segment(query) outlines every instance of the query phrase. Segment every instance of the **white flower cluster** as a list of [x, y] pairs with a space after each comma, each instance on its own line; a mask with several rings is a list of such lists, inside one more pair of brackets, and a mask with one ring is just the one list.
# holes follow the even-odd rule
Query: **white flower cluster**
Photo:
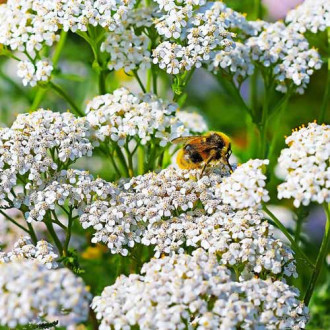
[[290, 148], [283, 149], [278, 160], [280, 168], [285, 173], [286, 177], [285, 182], [278, 186], [278, 198], [293, 198], [295, 208], [301, 205], [307, 205], [311, 202], [315, 202], [320, 204], [330, 202], [330, 169], [329, 165], [330, 151], [330, 125], [319, 125], [315, 123], [309, 123], [307, 127], [302, 127], [298, 130], [293, 131], [292, 135], [286, 138], [286, 143]]
[[102, 0], [57, 0], [53, 1], [49, 0], [9, 0], [0, 6], [0, 44], [8, 45], [13, 50], [26, 51], [30, 56], [34, 58], [37, 52], [41, 50], [43, 45], [52, 46], [59, 38], [59, 29], [61, 28], [65, 31], [71, 30], [72, 32], [81, 31], [87, 31], [88, 25], [98, 26], [99, 25], [112, 31], [126, 18], [129, 9], [133, 8], [135, 1], [129, 0], [116, 0], [111, 2]]
[[259, 207], [262, 201], [265, 202], [269, 201], [269, 197], [268, 192], [265, 188], [266, 184], [266, 177], [263, 173], [263, 167], [269, 164], [269, 160], [252, 159], [240, 166], [233, 172], [231, 176], [224, 179], [220, 186], [216, 190], [216, 194], [224, 203], [229, 205], [235, 209], [239, 209]]
[[50, 322], [60, 319], [59, 326], [65, 326], [85, 321], [88, 317], [90, 295], [87, 291], [84, 284], [81, 279], [72, 274], [68, 269], [62, 269], [50, 270], [36, 262], [30, 261], [14, 261], [8, 263], [0, 264], [0, 325], [15, 328], [20, 325], [35, 324], [46, 320]]
[[306, 0], [296, 8], [290, 11], [289, 12], [286, 17], [286, 22], [290, 23], [290, 27], [297, 31], [301, 33], [305, 33], [307, 31], [311, 31], [312, 33], [316, 33], [319, 31], [324, 31], [328, 27], [330, 27], [330, 4], [328, 0]]
[[182, 123], [178, 119], [175, 114], [178, 105], [164, 101], [153, 94], [141, 94], [137, 95], [124, 88], [114, 90], [113, 94], [108, 94], [97, 96], [88, 103], [86, 111], [87, 115], [87, 120], [94, 129], [94, 134], [97, 140], [103, 141], [107, 138], [116, 143], [120, 146], [124, 146], [130, 139], [134, 138], [143, 145], [147, 143], [152, 137], [159, 139], [160, 146], [165, 146], [173, 139], [189, 133]]
[[191, 112], [180, 110], [181, 111], [177, 111], [176, 115], [177, 117], [190, 132], [195, 133], [203, 133], [207, 131], [208, 131], [208, 126], [203, 116], [196, 112]]
[[133, 178], [125, 186], [117, 198], [108, 200], [101, 201], [97, 200], [86, 207], [80, 218], [83, 228], [93, 227], [96, 231], [92, 240], [93, 243], [101, 242], [106, 243], [113, 253], [121, 253], [123, 256], [128, 254], [126, 247], [133, 247], [135, 243], [139, 243], [147, 225], [155, 223], [165, 218], [169, 218], [182, 212], [186, 212], [193, 209], [198, 203], [202, 203], [208, 213], [213, 213], [217, 207], [221, 202], [215, 196], [213, 187], [221, 181], [221, 174], [215, 172], [204, 176], [198, 181], [199, 171], [190, 171], [176, 170], [170, 167], [157, 174], [153, 172]]
[[86, 155], [91, 157], [92, 149], [92, 145], [88, 139], [90, 131], [89, 125], [86, 118], [77, 118], [70, 113], [58, 113], [41, 109], [30, 114], [22, 114], [18, 116], [11, 128], [6, 128], [0, 129], [0, 198], [2, 202], [8, 199], [18, 180], [26, 184], [24, 188], [29, 189], [43, 185], [52, 175], [56, 171], [74, 162], [76, 159]]
[[[121, 191], [117, 196], [113, 195], [111, 199], [96, 200], [87, 206], [80, 218], [83, 228], [93, 227], [96, 231], [92, 239], [93, 243], [106, 243], [112, 253], [119, 253], [126, 256], [131, 248], [137, 243], [149, 246], [154, 246], [155, 256], [159, 257], [163, 254], [184, 253], [184, 247], [191, 247], [195, 249], [199, 247], [221, 256], [221, 263], [244, 270], [241, 278], [249, 278], [254, 274], [296, 276], [293, 252], [279, 241], [274, 239], [269, 233], [267, 222], [262, 222], [262, 215], [252, 209], [237, 212], [229, 206], [223, 204], [222, 198], [217, 191], [227, 177], [223, 177], [229, 174], [225, 168], [221, 169], [217, 168], [207, 169], [206, 173], [199, 179], [199, 170], [178, 170], [170, 167], [158, 173], [149, 173], [132, 179], [123, 186], [118, 187]], [[252, 186], [252, 193], [256, 188]]]
[[96, 197], [101, 200], [107, 198], [111, 198], [117, 194], [117, 191], [113, 184], [107, 182], [101, 179], [94, 180], [92, 175], [87, 172], [72, 169], [65, 171], [63, 171], [41, 190], [32, 192], [28, 197], [29, 212], [25, 215], [28, 222], [37, 221], [42, 221], [47, 216], [47, 212], [51, 210], [55, 210], [56, 206], [68, 206], [73, 209], [81, 211], [86, 204], [90, 204], [94, 197]]
[[152, 7], [143, 7], [130, 10], [127, 17], [118, 28], [108, 34], [105, 40], [101, 45], [101, 51], [108, 53], [111, 57], [108, 61], [108, 66], [109, 70], [116, 70], [123, 69], [127, 73], [131, 71], [140, 69], [144, 70], [150, 67], [151, 63], [151, 54], [149, 47], [150, 39], [140, 31], [142, 27], [150, 27], [153, 23], [154, 12]]
[[99, 25], [106, 29], [113, 31], [117, 29], [127, 17], [128, 12], [133, 8], [136, 0], [116, 0], [112, 1], [98, 0], [32, 0], [9, 0], [0, 5], [0, 44], [7, 46], [14, 51], [26, 52], [33, 61], [25, 60], [19, 63], [18, 68], [18, 76], [22, 78], [24, 86], [28, 85], [35, 86], [38, 81], [47, 81], [49, 78], [53, 69], [48, 60], [38, 60], [38, 55], [44, 46], [51, 46], [59, 40], [61, 28], [65, 31], [71, 30], [73, 32], [83, 32], [87, 31], [89, 25], [95, 26]]
[[230, 274], [226, 268], [218, 265], [216, 256], [200, 249], [193, 252], [193, 256], [185, 255], [177, 255], [152, 260], [143, 266], [142, 271], [143, 275], [120, 276], [113, 285], [105, 288], [101, 295], [93, 300], [92, 307], [101, 321], [100, 330], [104, 330], [112, 327], [117, 329], [137, 326], [144, 329], [184, 329], [188, 327], [195, 327], [199, 329], [217, 329], [254, 328], [281, 329], [288, 328], [297, 330], [304, 327], [308, 319], [308, 309], [298, 300], [299, 292], [295, 289], [282, 282], [278, 281], [255, 279], [239, 283], [231, 281]]
[[8, 262], [27, 260], [34, 260], [39, 263], [43, 265], [48, 269], [54, 269], [58, 267], [56, 260], [58, 256], [54, 251], [53, 245], [44, 240], [38, 241], [36, 245], [33, 244], [29, 236], [25, 236], [20, 238], [14, 245], [14, 248], [10, 251], [6, 253], [0, 251], [0, 263], [3, 262], [7, 263]]
[[35, 66], [31, 61], [27, 60], [26, 61], [22, 61], [18, 63], [18, 68], [17, 75], [21, 78], [24, 86], [30, 85], [31, 87], [36, 86], [36, 85], [39, 81], [44, 82], [48, 81], [51, 75], [53, 68], [52, 64], [47, 60], [42, 60], [36, 61], [36, 62]]
[[[156, 23], [156, 27], [159, 34], [163, 36], [170, 41], [164, 41], [153, 50], [153, 60], [154, 64], [158, 64], [160, 68], [165, 70], [170, 74], [178, 74], [184, 70], [190, 70], [195, 67], [197, 68], [214, 56], [214, 51], [224, 49], [229, 50], [233, 44], [232, 37], [235, 35], [229, 31], [231, 22], [234, 22], [232, 11], [228, 11], [226, 6], [222, 2], [209, 3], [204, 7], [206, 1], [183, 1], [180, 6], [173, 1], [164, 2], [158, 1], [160, 7], [165, 13]], [[171, 42], [171, 38], [182, 41], [180, 42]]]
[[250, 49], [252, 60], [259, 63], [266, 68], [270, 67], [274, 76], [277, 90], [286, 94], [291, 84], [297, 93], [303, 93], [314, 71], [321, 68], [321, 60], [318, 52], [314, 49], [309, 49], [309, 45], [307, 39], [301, 34], [286, 26], [280, 21], [275, 23], [266, 25], [266, 29], [258, 36], [249, 38], [246, 42], [246, 46]]
[[123, 69], [127, 73], [131, 71], [140, 69], [144, 70], [149, 68], [151, 64], [151, 54], [148, 49], [149, 43], [148, 37], [143, 34], [139, 35], [136, 35], [133, 28], [124, 29], [109, 33], [106, 39], [101, 46], [101, 51], [109, 53], [110, 59], [108, 62], [108, 70], [116, 70]]
[[245, 44], [240, 42], [235, 42], [235, 48], [228, 51], [223, 50], [216, 53], [213, 59], [208, 68], [211, 71], [217, 74], [220, 69], [226, 70], [226, 72], [234, 76], [235, 80], [239, 82], [243, 81], [246, 78], [254, 73], [255, 66], [252, 60], [250, 52], [250, 48]]
[[143, 235], [141, 243], [145, 245], [155, 245], [156, 257], [158, 257], [162, 254], [184, 253], [184, 247], [202, 248], [220, 257], [219, 262], [230, 268], [235, 267], [242, 271], [240, 280], [251, 278], [256, 274], [266, 277], [270, 274], [273, 278], [279, 276], [297, 276], [293, 252], [279, 240], [275, 240], [269, 233], [269, 226], [261, 214], [253, 210], [248, 210], [234, 211], [228, 207], [224, 206], [211, 215], [207, 215], [200, 209], [162, 220], [148, 226]]

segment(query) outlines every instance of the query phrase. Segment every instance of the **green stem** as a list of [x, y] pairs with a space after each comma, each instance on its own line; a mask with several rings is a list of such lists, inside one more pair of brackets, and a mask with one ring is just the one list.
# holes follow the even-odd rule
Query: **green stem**
[[60, 86], [52, 82], [49, 82], [49, 84], [55, 92], [56, 92], [71, 105], [75, 113], [79, 116], [84, 116], [84, 114], [83, 113], [71, 98]]
[[64, 246], [63, 252], [64, 256], [67, 256], [68, 254], [68, 249], [71, 236], [73, 222], [72, 213], [72, 207], [70, 210], [70, 215], [68, 219], [68, 225], [66, 235]]
[[290, 241], [293, 251], [303, 259], [310, 267], [314, 269], [315, 266], [313, 264], [300, 248], [288, 231], [286, 228], [276, 216], [269, 210], [265, 204], [263, 204], [262, 208], [265, 213], [273, 220], [276, 225], [282, 232], [287, 238]]
[[38, 240], [35, 232], [33, 227], [31, 223], [27, 222], [28, 227], [29, 229], [29, 233], [34, 244], [36, 244]]
[[153, 75], [152, 71], [152, 67], [148, 69], [147, 72], [146, 87], [147, 92], [149, 93], [151, 90], [151, 82]]
[[61, 256], [63, 255], [64, 251], [63, 247], [60, 240], [59, 239], [54, 229], [50, 215], [49, 214], [45, 221], [44, 221], [49, 233], [53, 239], [56, 246]]
[[147, 93], [146, 89], [143, 84], [136, 70], [133, 70], [133, 73], [139, 85], [144, 93]]
[[120, 179], [121, 175], [121, 173], [114, 159], [114, 158], [109, 149], [109, 147], [102, 147], [100, 148], [103, 153], [107, 156], [109, 156], [111, 162], [113, 167], [114, 168], [116, 172]]
[[0, 209], [0, 213], [8, 220], [21, 229], [27, 233], [31, 234], [30, 233], [30, 231], [28, 229], [21, 225], [8, 215], [4, 212], [1, 210]]
[[52, 60], [54, 68], [56, 68], [58, 64], [62, 50], [63, 50], [67, 37], [68, 32], [62, 30], [60, 36], [60, 38], [53, 55]]
[[257, 112], [258, 100], [257, 87], [258, 73], [257, 69], [255, 66], [254, 72], [251, 77], [250, 80], [250, 106], [252, 115], [256, 118], [258, 111]]
[[267, 140], [267, 134], [268, 114], [268, 88], [266, 84], [265, 83], [264, 99], [262, 112], [262, 116], [261, 123], [257, 126], [259, 126], [260, 136], [260, 143], [259, 158], [263, 159], [266, 158], [266, 154], [267, 154], [266, 150]]
[[115, 143], [114, 142], [116, 152], [119, 160], [122, 165], [126, 177], [129, 177], [129, 171], [124, 154], [123, 153], [121, 150], [121, 148]]
[[157, 86], [157, 74], [153, 68], [152, 72], [153, 84], [153, 93], [157, 95], [158, 91]]
[[325, 119], [325, 115], [328, 108], [329, 101], [330, 81], [330, 27], [327, 28], [328, 42], [328, 53], [329, 51], [328, 58], [328, 65], [327, 76], [327, 80], [325, 88], [324, 95], [321, 107], [321, 109], [319, 117], [319, 124], [321, 124], [323, 123]]
[[325, 231], [319, 252], [317, 257], [316, 264], [315, 268], [313, 273], [309, 284], [305, 294], [304, 301], [307, 307], [309, 303], [312, 296], [319, 276], [325, 261], [325, 259], [327, 255], [330, 242], [330, 204], [328, 204], [324, 203], [324, 208], [326, 215], [327, 221], [326, 219]]
[[128, 172], [130, 177], [133, 177], [134, 175], [133, 160], [132, 155], [130, 151], [128, 146], [128, 142], [126, 142], [125, 149], [128, 161]]
[[144, 146], [142, 145], [141, 144], [138, 148], [138, 155], [137, 153], [138, 161], [138, 174], [140, 175], [144, 174], [144, 157], [145, 159], [144, 152]]
[[255, 19], [262, 19], [262, 4], [261, 0], [254, 0], [254, 7]]
[[30, 111], [35, 111], [39, 106], [47, 91], [47, 88], [41, 87], [39, 86], [34, 98], [33, 101], [32, 105], [30, 107]]
[[101, 70], [99, 73], [99, 94], [102, 95], [106, 93], [106, 75], [105, 71]]

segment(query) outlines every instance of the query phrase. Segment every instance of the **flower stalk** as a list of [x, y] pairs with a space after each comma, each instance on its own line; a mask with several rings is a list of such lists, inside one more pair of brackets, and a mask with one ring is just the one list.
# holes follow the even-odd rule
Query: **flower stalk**
[[315, 269], [314, 270], [307, 289], [305, 294], [304, 301], [307, 306], [308, 306], [312, 296], [317, 283], [317, 281], [321, 272], [329, 249], [330, 243], [330, 204], [325, 203], [323, 207], [324, 207], [325, 212], [326, 216], [326, 221], [324, 235], [322, 241], [316, 261]]

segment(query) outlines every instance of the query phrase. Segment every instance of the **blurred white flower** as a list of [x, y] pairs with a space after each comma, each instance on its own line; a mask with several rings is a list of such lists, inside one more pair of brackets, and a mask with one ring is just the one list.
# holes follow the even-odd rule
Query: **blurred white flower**
[[43, 265], [48, 269], [53, 269], [58, 267], [56, 260], [58, 256], [54, 251], [53, 246], [45, 240], [41, 240], [36, 243], [36, 245], [33, 244], [29, 236], [22, 237], [14, 244], [13, 249], [6, 253], [0, 251], [0, 262], [8, 262], [30, 260], [34, 260], [39, 263]]
[[319, 31], [324, 31], [328, 27], [330, 27], [330, 2], [327, 0], [305, 0], [296, 8], [290, 11], [289, 12], [286, 17], [286, 22], [289, 23], [291, 28], [302, 33], [309, 31], [313, 33], [317, 33]]
[[202, 329], [229, 329], [238, 327], [249, 328], [284, 328], [299, 329], [304, 327], [308, 319], [308, 309], [299, 300], [299, 291], [282, 282], [278, 281], [255, 279], [239, 283], [231, 281], [230, 272], [224, 267], [218, 265], [216, 256], [200, 249], [193, 252], [193, 256], [185, 255], [177, 255], [152, 260], [143, 266], [142, 271], [143, 275], [120, 276], [113, 285], [105, 288], [100, 296], [94, 298], [92, 306], [101, 322], [100, 329], [104, 330], [112, 327], [116, 329], [137, 326], [144, 329], [183, 329], [187, 327], [194, 327]]
[[269, 164], [269, 160], [264, 160], [254, 159], [247, 162], [238, 167], [229, 177], [225, 178], [216, 190], [216, 196], [222, 199], [224, 204], [229, 204], [233, 209], [238, 209], [259, 207], [261, 203], [269, 201], [269, 197], [268, 192], [265, 188], [266, 184], [266, 177], [263, 173], [263, 167]]
[[179, 110], [176, 114], [177, 117], [190, 132], [194, 133], [198, 133], [200, 134], [205, 132], [208, 131], [208, 126], [203, 116], [200, 114], [196, 112], [185, 111], [183, 110]]
[[67, 269], [62, 269], [50, 270], [36, 262], [30, 261], [14, 261], [8, 263], [0, 264], [0, 325], [15, 328], [20, 325], [26, 325], [30, 323], [36, 324], [42, 322], [60, 320], [59, 326], [64, 326], [84, 321], [88, 318], [90, 294], [88, 293], [82, 280], [74, 275]]
[[330, 169], [329, 165], [330, 149], [330, 125], [319, 125], [315, 123], [309, 123], [307, 127], [302, 127], [298, 130], [293, 131], [292, 135], [286, 138], [286, 143], [289, 147], [282, 150], [281, 154], [278, 160], [279, 165], [286, 175], [285, 182], [278, 186], [278, 198], [294, 198], [294, 206], [298, 208], [301, 204], [306, 206], [313, 202], [320, 204], [330, 202]]

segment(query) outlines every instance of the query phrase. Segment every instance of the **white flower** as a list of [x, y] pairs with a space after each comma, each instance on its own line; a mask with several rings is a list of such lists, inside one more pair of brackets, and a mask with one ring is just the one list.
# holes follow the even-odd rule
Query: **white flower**
[[223, 168], [216, 168], [208, 170], [202, 178], [198, 179], [200, 171], [196, 170], [191, 171], [183, 170], [177, 170], [170, 167], [157, 174], [152, 172], [144, 175], [133, 178], [120, 189], [124, 190], [114, 199], [96, 200], [92, 203], [86, 206], [83, 213], [80, 218], [83, 228], [93, 227], [96, 231], [92, 240], [93, 243], [102, 242], [108, 245], [112, 253], [120, 253], [124, 255], [128, 253], [127, 247], [132, 247], [135, 243], [139, 243], [147, 225], [155, 223], [163, 219], [167, 219], [179, 213], [191, 210], [200, 203], [207, 213], [213, 213], [221, 203], [221, 200], [215, 196], [214, 188], [221, 180], [223, 175], [228, 175], [227, 169]]
[[290, 11], [289, 12], [286, 17], [286, 22], [290, 23], [290, 27], [297, 31], [304, 34], [307, 30], [317, 34], [318, 31], [324, 31], [328, 27], [330, 27], [330, 4], [328, 0], [306, 0], [296, 8]]
[[286, 174], [285, 182], [278, 186], [278, 198], [293, 198], [295, 208], [301, 205], [309, 205], [311, 201], [320, 204], [330, 202], [330, 169], [329, 165], [330, 149], [330, 126], [325, 124], [321, 125], [314, 123], [309, 123], [307, 127], [302, 127], [298, 130], [293, 131], [292, 135], [286, 138], [286, 142], [289, 148], [283, 149], [278, 160], [280, 168]]
[[[223, 3], [219, 2], [209, 3], [204, 7], [205, 1], [196, 1], [196, 4], [188, 1], [184, 1], [180, 7], [173, 3], [169, 6], [160, 3], [160, 8], [167, 12], [156, 21], [156, 27], [159, 34], [164, 36], [166, 40], [158, 45], [153, 51], [153, 62], [170, 74], [178, 74], [183, 71], [201, 67], [202, 64], [210, 61], [213, 57], [216, 50], [229, 50], [233, 45], [233, 40], [234, 34], [229, 30], [235, 26], [232, 19], [235, 15], [233, 11], [228, 9]], [[179, 39], [181, 42], [173, 42], [172, 39]], [[241, 19], [238, 20], [242, 23]]]
[[164, 147], [173, 139], [180, 136], [189, 134], [189, 132], [175, 115], [178, 105], [164, 101], [153, 94], [133, 94], [123, 87], [114, 91], [113, 94], [108, 94], [97, 96], [88, 103], [86, 111], [87, 115], [87, 120], [94, 129], [94, 135], [97, 140], [102, 141], [108, 138], [122, 147], [132, 138], [144, 145], [152, 138], [157, 139], [160, 146]]
[[285, 93], [291, 88], [298, 93], [303, 93], [309, 82], [310, 78], [314, 71], [321, 68], [321, 61], [320, 56], [315, 49], [309, 49], [309, 45], [307, 39], [301, 34], [297, 32], [290, 27], [286, 27], [282, 22], [278, 22], [265, 25], [265, 29], [259, 36], [249, 38], [246, 42], [246, 47], [250, 48], [252, 60], [261, 64], [266, 68], [271, 68], [276, 84], [276, 90]]
[[51, 75], [53, 68], [49, 61], [45, 60], [40, 60], [36, 62], [36, 65], [29, 61], [22, 61], [18, 63], [18, 69], [17, 74], [21, 79], [22, 77], [22, 82], [24, 86], [30, 85], [32, 87], [36, 85], [38, 81], [48, 81]]
[[115, 198], [117, 191], [113, 184], [107, 182], [101, 179], [94, 180], [92, 176], [87, 172], [70, 169], [72, 170], [63, 171], [58, 175], [47, 185], [42, 190], [34, 191], [29, 195], [27, 197], [29, 201], [25, 203], [29, 206], [29, 211], [26, 216], [28, 222], [37, 221], [42, 221], [46, 216], [48, 211], [54, 210], [58, 206], [64, 206], [68, 205], [73, 209], [80, 211], [83, 209], [86, 204], [90, 204], [94, 197], [98, 197], [100, 199], [104, 199], [108, 197]]
[[50, 270], [41, 265], [36, 262], [30, 261], [14, 261], [9, 263], [0, 264], [0, 325], [15, 328], [20, 325], [28, 325], [30, 322], [35, 324], [41, 322], [45, 319], [50, 322], [59, 320], [59, 326], [64, 326], [84, 321], [88, 318], [90, 294], [86, 290], [85, 286], [81, 279], [75, 276], [67, 269], [62, 269]]
[[211, 215], [205, 214], [205, 211], [199, 209], [153, 223], [148, 225], [141, 239], [141, 244], [155, 246], [156, 258], [163, 254], [184, 253], [184, 246], [195, 248], [195, 249], [200, 247], [218, 255], [220, 264], [227, 265], [228, 268], [236, 267], [242, 271], [240, 280], [250, 278], [257, 274], [262, 274], [267, 277], [269, 275], [276, 278], [278, 276], [297, 276], [293, 252], [279, 240], [275, 240], [269, 233], [269, 224], [263, 220], [262, 214], [253, 210], [247, 210], [235, 211], [225, 205]]
[[16, 199], [18, 204], [24, 202], [19, 199], [13, 198], [11, 190], [17, 185], [18, 175], [25, 184], [25, 189], [31, 189], [43, 186], [55, 174], [59, 164], [68, 165], [72, 163], [77, 159], [84, 156], [91, 156], [92, 152], [92, 145], [88, 139], [90, 132], [90, 128], [86, 118], [76, 118], [72, 113], [57, 113], [47, 110], [40, 109], [30, 114], [20, 114], [10, 129], [6, 128], [0, 129], [0, 196], [3, 202], [6, 195], [12, 200]]
[[200, 249], [193, 252], [193, 256], [185, 255], [177, 255], [152, 260], [143, 266], [142, 271], [143, 275], [120, 276], [113, 285], [105, 288], [100, 296], [93, 299], [92, 307], [101, 321], [100, 330], [104, 330], [112, 327], [116, 329], [137, 326], [144, 329], [183, 329], [187, 327], [195, 327], [199, 329], [233, 329], [237, 327], [250, 328], [287, 328], [298, 329], [305, 326], [308, 319], [308, 309], [299, 300], [299, 291], [282, 282], [278, 281], [255, 279], [238, 283], [231, 280], [230, 273], [226, 268], [218, 265], [216, 256]]
[[231, 175], [230, 177], [225, 178], [216, 191], [216, 194], [224, 201], [222, 202], [229, 205], [235, 209], [240, 209], [254, 207], [259, 207], [262, 201], [265, 202], [269, 201], [269, 197], [268, 192], [265, 188], [266, 184], [266, 176], [263, 174], [262, 167], [268, 164], [269, 160], [264, 160], [254, 159], [247, 162], [238, 167]]
[[13, 249], [6, 253], [0, 253], [0, 258], [4, 262], [9, 262], [27, 260], [34, 260], [39, 263], [43, 265], [48, 269], [53, 269], [58, 267], [56, 260], [58, 256], [54, 251], [53, 245], [44, 240], [39, 240], [35, 246], [29, 237], [25, 236], [20, 238], [14, 245]]
[[133, 28], [128, 28], [124, 29], [118, 29], [118, 31], [110, 32], [106, 39], [101, 45], [101, 51], [106, 52], [110, 55], [110, 59], [108, 65], [109, 70], [118, 70], [123, 68], [127, 73], [134, 70], [149, 68], [151, 64], [150, 51], [148, 50], [149, 40], [144, 34], [136, 35]]
[[217, 73], [221, 69], [225, 69], [228, 73], [233, 75], [236, 80], [240, 82], [242, 80], [253, 74], [255, 65], [252, 61], [250, 48], [248, 45], [238, 42], [235, 43], [235, 48], [231, 49], [228, 51], [223, 50], [215, 54], [213, 61], [209, 66], [209, 70]]

